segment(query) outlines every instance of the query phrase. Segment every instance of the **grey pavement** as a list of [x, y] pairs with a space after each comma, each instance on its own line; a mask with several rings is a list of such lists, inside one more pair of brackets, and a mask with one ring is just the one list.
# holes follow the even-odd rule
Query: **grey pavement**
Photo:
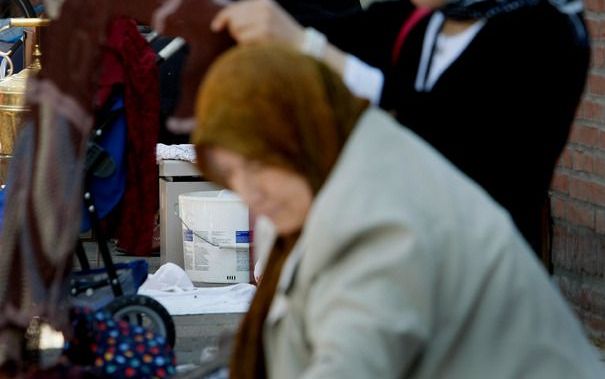
[[[216, 353], [222, 338], [227, 339], [235, 333], [241, 319], [242, 314], [207, 314], [203, 315], [173, 316], [177, 337], [175, 347], [178, 365], [199, 365], [202, 361], [210, 359]], [[95, 244], [91, 242], [86, 242], [85, 247], [91, 266], [96, 267], [102, 264]], [[120, 254], [111, 243], [110, 246], [114, 262], [123, 262], [139, 258]], [[154, 256], [143, 258], [148, 262], [150, 274], [154, 272], [160, 267], [160, 256]], [[600, 350], [604, 376], [605, 379], [605, 347]]]

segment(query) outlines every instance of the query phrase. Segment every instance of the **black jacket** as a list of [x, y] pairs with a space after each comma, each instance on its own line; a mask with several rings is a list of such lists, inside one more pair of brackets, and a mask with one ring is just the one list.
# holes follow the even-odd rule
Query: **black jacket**
[[546, 0], [535, 6], [496, 16], [488, 20], [470, 44], [442, 75], [429, 92], [417, 92], [414, 87], [425, 32], [430, 16], [419, 23], [408, 36], [395, 66], [391, 61], [393, 44], [402, 24], [413, 8], [407, 1], [376, 3], [364, 12], [351, 12], [345, 17], [313, 25], [326, 33], [331, 42], [384, 71], [386, 80], [381, 103], [384, 108], [395, 111], [399, 121], [429, 142], [464, 172], [476, 181], [510, 212], [516, 224], [535, 250], [541, 252], [541, 211], [546, 202], [555, 164], [565, 144], [583, 90], [589, 62], [589, 44], [582, 18], [562, 14]]

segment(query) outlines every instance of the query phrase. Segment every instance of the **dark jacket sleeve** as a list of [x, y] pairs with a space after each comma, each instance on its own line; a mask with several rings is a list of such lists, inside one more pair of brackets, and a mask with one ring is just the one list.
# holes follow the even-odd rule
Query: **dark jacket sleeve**
[[335, 15], [303, 19], [298, 19], [304, 26], [311, 26], [326, 34], [329, 41], [340, 49], [357, 57], [369, 64], [385, 71], [390, 65], [393, 45], [402, 24], [414, 8], [408, 0], [401, 1], [390, 1], [373, 3], [368, 9], [355, 9]]
[[277, 0], [278, 3], [295, 18], [300, 22], [304, 22], [306, 20], [314, 20], [325, 17], [331, 17], [348, 12], [353, 11], [361, 10], [360, 0]]

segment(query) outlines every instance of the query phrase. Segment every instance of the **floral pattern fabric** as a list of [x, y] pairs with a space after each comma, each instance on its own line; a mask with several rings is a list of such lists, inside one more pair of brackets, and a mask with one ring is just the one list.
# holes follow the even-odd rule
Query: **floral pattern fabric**
[[64, 355], [72, 363], [79, 365], [93, 366], [94, 370], [104, 377], [113, 378], [140, 378], [161, 379], [170, 377], [176, 373], [174, 353], [163, 336], [159, 336], [140, 326], [114, 320], [107, 311], [94, 311], [83, 308], [75, 308], [72, 312], [71, 318], [74, 335], [64, 346]]

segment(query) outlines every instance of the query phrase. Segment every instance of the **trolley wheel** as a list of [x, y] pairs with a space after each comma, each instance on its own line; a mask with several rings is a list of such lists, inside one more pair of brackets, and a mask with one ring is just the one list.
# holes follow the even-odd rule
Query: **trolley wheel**
[[141, 295], [124, 295], [116, 298], [105, 307], [108, 312], [117, 320], [123, 320], [131, 324], [141, 326], [155, 333], [155, 334], [164, 336], [168, 344], [173, 348], [175, 344], [175, 326], [172, 318], [165, 308], [157, 301], [149, 297]]

